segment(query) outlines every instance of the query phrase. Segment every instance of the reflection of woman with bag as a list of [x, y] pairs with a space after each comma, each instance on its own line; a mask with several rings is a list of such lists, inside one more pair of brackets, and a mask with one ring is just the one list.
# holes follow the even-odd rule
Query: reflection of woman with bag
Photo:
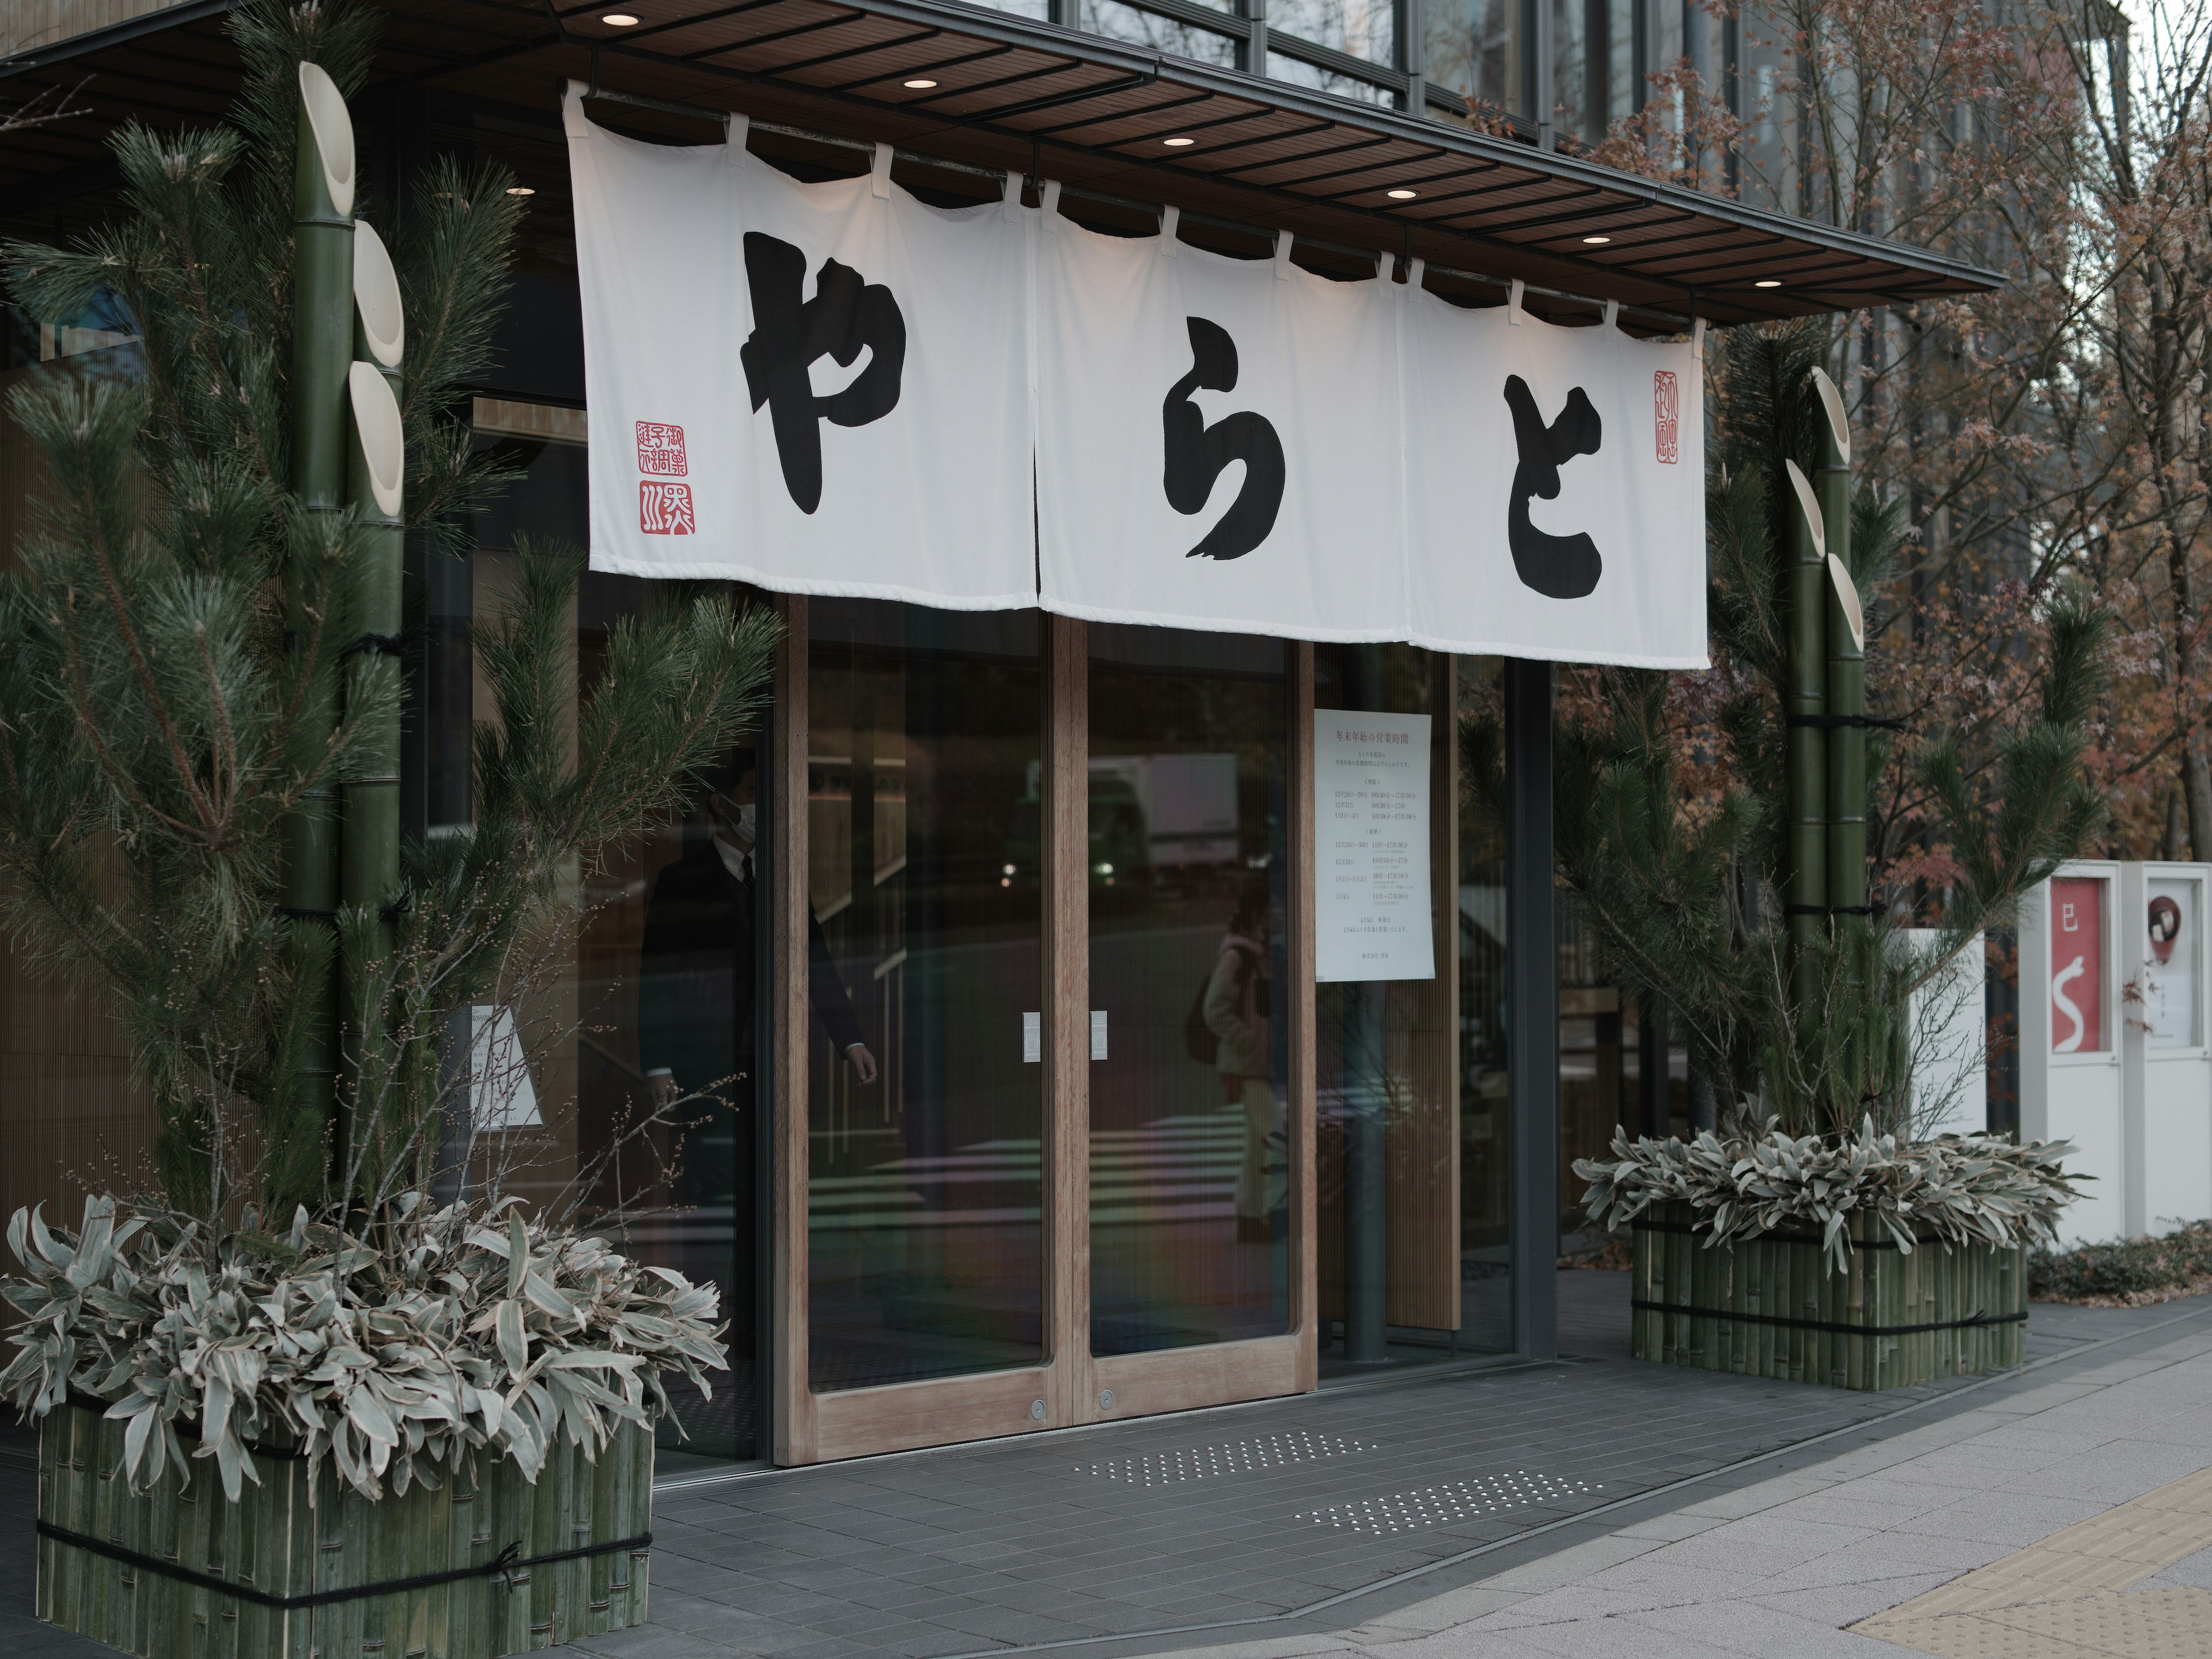
[[1201, 993], [1199, 1012], [1213, 1052], [1210, 1057], [1221, 1081], [1225, 1103], [1243, 1106], [1244, 1135], [1235, 1202], [1239, 1243], [1267, 1243], [1271, 1238], [1267, 1185], [1267, 1150], [1274, 1109], [1269, 1038], [1270, 981], [1267, 935], [1269, 896], [1265, 881], [1251, 881], [1243, 886], [1212, 969]]

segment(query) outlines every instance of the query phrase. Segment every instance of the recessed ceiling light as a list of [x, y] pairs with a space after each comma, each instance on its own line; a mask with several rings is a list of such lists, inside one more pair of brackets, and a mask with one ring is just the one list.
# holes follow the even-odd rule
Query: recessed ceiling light
[[1193, 145], [1196, 140], [1188, 137], [1176, 137], [1164, 139], [1163, 143], [1167, 147], [1179, 148]]
[[536, 193], [533, 187], [518, 185], [507, 188], [506, 194], [513, 197], [526, 198], [532, 196]]
[[630, 14], [617, 12], [602, 15], [602, 22], [611, 27], [624, 27], [635, 26], [640, 21], [639, 18]]
[[1608, 236], [1601, 234], [1584, 236], [1582, 240], [1586, 246], [1601, 246], [1608, 244], [1612, 239]]
[[1753, 287], [1763, 289], [1778, 289], [1783, 285], [1779, 279], [1760, 279], [1754, 282]]
[[1418, 192], [1409, 187], [1389, 190], [1386, 193], [1390, 199], [1398, 200], [1412, 200], [1417, 198]]
[[927, 78], [914, 78], [906, 80], [902, 83], [903, 87], [909, 89], [927, 89], [935, 88], [939, 84], [936, 80]]

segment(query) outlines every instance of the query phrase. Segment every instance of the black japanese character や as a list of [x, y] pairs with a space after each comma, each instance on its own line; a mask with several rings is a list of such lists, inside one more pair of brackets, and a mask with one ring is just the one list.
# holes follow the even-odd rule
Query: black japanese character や
[[1554, 500], [1561, 494], [1560, 468], [1577, 456], [1598, 453], [1601, 439], [1601, 418], [1582, 387], [1571, 389], [1558, 419], [1546, 426], [1530, 388], [1517, 374], [1505, 380], [1504, 397], [1511, 413], [1518, 456], [1509, 513], [1508, 543], [1518, 577], [1528, 587], [1553, 599], [1577, 599], [1589, 595], [1598, 583], [1603, 565], [1598, 549], [1589, 533], [1558, 536], [1539, 530], [1530, 522], [1530, 497]]
[[1238, 354], [1230, 334], [1211, 320], [1192, 315], [1187, 319], [1194, 368], [1173, 385], [1164, 403], [1164, 488], [1169, 504], [1180, 514], [1202, 512], [1218, 476], [1237, 460], [1246, 465], [1242, 487], [1227, 512], [1187, 556], [1234, 560], [1257, 548], [1273, 531], [1287, 481], [1283, 447], [1273, 423], [1256, 413], [1240, 410], [1209, 426], [1189, 396], [1194, 389], [1233, 392], [1238, 379]]
[[[890, 414], [899, 400], [907, 339], [905, 320], [890, 290], [834, 259], [825, 260], [817, 276], [816, 297], [801, 302], [806, 259], [799, 247], [758, 232], [744, 236], [744, 254], [755, 327], [739, 352], [754, 411], [768, 404], [784, 480], [794, 503], [810, 515], [817, 509], [823, 488], [819, 421], [846, 428], [860, 427]], [[847, 387], [826, 398], [814, 393], [809, 374], [812, 363], [827, 356], [842, 368], [855, 362], [865, 347], [872, 352], [867, 366]]]

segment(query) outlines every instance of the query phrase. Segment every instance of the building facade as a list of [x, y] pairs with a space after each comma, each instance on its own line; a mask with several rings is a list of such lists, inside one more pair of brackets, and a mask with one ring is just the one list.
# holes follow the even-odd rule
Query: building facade
[[[1555, 1351], [1553, 1261], [1579, 1192], [1570, 1167], [1623, 1122], [1663, 1127], [1683, 1105], [1662, 1036], [1587, 973], [1573, 915], [1552, 893], [1548, 744], [1554, 670], [1547, 662], [748, 590], [784, 623], [771, 711], [690, 809], [579, 876], [575, 925], [543, 945], [528, 1000], [474, 1020], [473, 1159], [537, 1199], [577, 1189], [630, 1249], [720, 1285], [732, 1329], [730, 1386], [680, 1407], [665, 1460], [813, 1462], [1286, 1394], [1377, 1368]], [[417, 838], [468, 833], [471, 727], [492, 714], [470, 635], [505, 614], [527, 538], [588, 543], [586, 397], [575, 238], [556, 86], [583, 82], [594, 119], [653, 142], [690, 142], [723, 111], [749, 115], [752, 150], [801, 180], [854, 175], [880, 141], [905, 187], [945, 205], [994, 199], [1006, 171], [1066, 181], [1062, 210], [1108, 232], [1146, 234], [1171, 206], [1194, 243], [1251, 258], [1287, 228], [1306, 269], [1372, 275], [1378, 250], [1451, 300], [1663, 333], [1983, 286], [1978, 272], [1624, 177], [1558, 153], [1638, 105], [1645, 70], [1684, 53], [1684, 15], [1636, 0], [1285, 3], [1240, 11], [1180, 0], [1059, 0], [992, 11], [932, 0], [546, 10], [521, 0], [453, 9], [401, 0], [358, 114], [370, 218], [397, 229], [406, 182], [441, 154], [499, 159], [530, 199], [512, 302], [470, 423], [518, 481], [471, 522], [468, 558], [413, 557], [404, 812]], [[0, 92], [66, 91], [84, 112], [0, 141], [0, 225], [46, 240], [98, 222], [114, 188], [100, 142], [125, 116], [171, 125], [215, 118], [235, 79], [217, 0], [185, 0], [31, 40], [1, 68]], [[1324, 983], [1315, 962], [1316, 710], [1425, 719], [1431, 976]], [[113, 1022], [13, 954], [0, 959], [0, 1204], [71, 1214], [87, 1188], [130, 1186], [151, 1133]], [[131, 319], [95, 307], [71, 319], [9, 314], [5, 381], [133, 373]], [[611, 629], [655, 603], [653, 582], [594, 572], [574, 605], [574, 684], [593, 683]], [[23, 438], [0, 431], [0, 539], [14, 548], [41, 487]], [[1504, 801], [1462, 787], [1461, 732], [1479, 721], [1503, 733]], [[666, 1080], [714, 1097], [684, 1133], [630, 1134]]]

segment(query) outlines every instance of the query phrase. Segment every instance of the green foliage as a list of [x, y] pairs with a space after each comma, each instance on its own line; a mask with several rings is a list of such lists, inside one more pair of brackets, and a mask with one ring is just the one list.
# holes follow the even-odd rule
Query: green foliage
[[[1708, 484], [1709, 615], [1716, 663], [1697, 717], [1686, 721], [1670, 677], [1633, 669], [1577, 671], [1557, 729], [1554, 787], [1557, 865], [1589, 925], [1602, 971], [1626, 993], [1656, 994], [1717, 1098], [1776, 1115], [1790, 1133], [1842, 1135], [1869, 1113], [1879, 1132], [1911, 1139], [1917, 1111], [1911, 1086], [1916, 1056], [1936, 1036], [1915, 1028], [1912, 994], [1938, 980], [1974, 934], [2007, 918], [2020, 896], [2089, 843], [2103, 805], [2082, 769], [2087, 719], [2101, 690], [2108, 614], [2081, 592], [2062, 586], [2042, 596], [2045, 652], [2035, 667], [2035, 699], [2015, 717], [1992, 716], [1977, 738], [1992, 758], [1969, 770], [1954, 735], [1921, 730], [1907, 753], [1886, 738], [1868, 743], [1869, 802], [1885, 797], [1902, 767], [1925, 793], [1932, 840], [1949, 848], [1959, 872], [1943, 899], [1937, 947], [1907, 950], [1894, 915], [1834, 924], [1793, 947], [1784, 927], [1787, 650], [1784, 619], [1787, 516], [1798, 511], [1784, 463], [1814, 471], [1823, 418], [1811, 380], [1820, 337], [1808, 327], [1739, 332], [1729, 343], [1715, 400], [1720, 420]], [[1902, 502], [1864, 483], [1852, 495], [1852, 571], [1875, 635], [1900, 544]], [[1465, 733], [1464, 769], [1474, 788], [1495, 795], [1503, 787], [1496, 727], [1478, 723]], [[1695, 793], [1685, 741], [1709, 745]], [[1881, 713], [1879, 663], [1869, 664], [1869, 703]]]
[[[450, 1068], [439, 1064], [454, 1010], [507, 999], [528, 939], [574, 925], [575, 882], [604, 848], [665, 817], [682, 789], [755, 720], [769, 673], [776, 625], [716, 597], [676, 592], [648, 620], [617, 628], [600, 676], [580, 697], [569, 617], [581, 559], [570, 550], [523, 547], [517, 605], [476, 640], [497, 718], [477, 735], [472, 832], [415, 850], [389, 916], [347, 911], [336, 928], [294, 925], [279, 905], [280, 825], [307, 796], [352, 781], [368, 766], [364, 733], [391, 727], [403, 689], [392, 656], [350, 650], [364, 630], [356, 592], [373, 532], [349, 513], [309, 514], [289, 488], [292, 186], [299, 61], [317, 60], [349, 91], [367, 74], [375, 14], [332, 0], [258, 0], [230, 15], [246, 80], [228, 125], [172, 133], [127, 123], [112, 141], [125, 200], [116, 221], [67, 250], [17, 242], [0, 250], [10, 295], [41, 318], [70, 315], [97, 300], [127, 316], [143, 373], [101, 378], [53, 365], [17, 389], [11, 409], [52, 478], [17, 568], [0, 576], [0, 882], [7, 923], [46, 973], [97, 988], [118, 1012], [159, 1119], [148, 1209], [195, 1219], [199, 1250], [211, 1253], [245, 1208], [343, 1225], [428, 1182]], [[458, 515], [503, 476], [471, 446], [459, 411], [497, 322], [520, 208], [498, 168], [444, 164], [422, 179], [395, 246], [406, 312], [407, 501], [432, 557], [465, 528]], [[356, 1026], [335, 1125], [300, 1081], [319, 987], [343, 977]], [[390, 187], [363, 212], [388, 212]]]
[[2163, 1293], [2195, 1293], [2212, 1283], [2212, 1221], [2197, 1220], [2164, 1236], [2081, 1245], [2063, 1252], [2047, 1249], [2032, 1253], [2027, 1264], [2031, 1294], [2044, 1300], [2084, 1301], [2094, 1298], [2137, 1302], [2163, 1299]]
[[1794, 1136], [1771, 1117], [1760, 1131], [1741, 1121], [1723, 1137], [1703, 1132], [1688, 1142], [1614, 1136], [1609, 1159], [1577, 1161], [1574, 1172], [1592, 1183], [1583, 1200], [1592, 1222], [1617, 1231], [1659, 1202], [1682, 1201], [1692, 1206], [1707, 1245], [1798, 1229], [1818, 1236], [1832, 1272], [1844, 1267], [1853, 1246], [1849, 1227], [1854, 1214], [1872, 1214], [1903, 1253], [1929, 1240], [2009, 1247], [2051, 1243], [2058, 1215], [2078, 1196], [2060, 1163], [2073, 1148], [2065, 1141], [2021, 1146], [1988, 1136], [1942, 1135], [1910, 1145], [1878, 1130], [1869, 1116], [1853, 1133]]
[[594, 1461], [624, 1422], [645, 1425], [668, 1408], [660, 1373], [675, 1372], [710, 1394], [703, 1369], [724, 1367], [714, 1289], [626, 1258], [605, 1240], [528, 1223], [508, 1202], [434, 1208], [418, 1194], [403, 1194], [374, 1241], [296, 1215], [283, 1239], [241, 1230], [206, 1246], [191, 1224], [130, 1214], [103, 1196], [88, 1199], [79, 1232], [50, 1232], [37, 1212], [17, 1211], [8, 1242], [28, 1276], [0, 1282], [0, 1293], [25, 1317], [0, 1395], [27, 1415], [41, 1415], [74, 1391], [113, 1401], [106, 1415], [125, 1422], [124, 1473], [135, 1492], [149, 1491], [173, 1462], [188, 1480], [196, 1461], [210, 1459], [231, 1502], [258, 1475], [251, 1445], [273, 1441], [306, 1455], [312, 1476], [326, 1458], [344, 1482], [372, 1500], [464, 1468], [481, 1450], [511, 1458], [531, 1481], [563, 1437]]

